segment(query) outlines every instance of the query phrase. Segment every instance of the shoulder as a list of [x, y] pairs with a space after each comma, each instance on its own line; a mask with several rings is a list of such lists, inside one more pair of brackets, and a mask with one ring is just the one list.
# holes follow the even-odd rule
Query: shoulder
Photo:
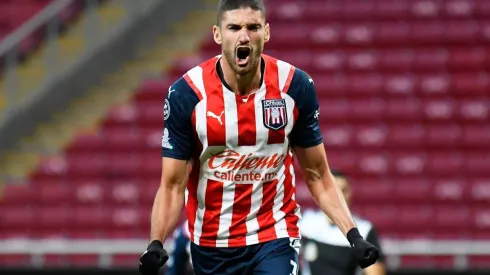
[[182, 77], [177, 80], [170, 85], [164, 105], [164, 119], [166, 120], [173, 114], [177, 112], [181, 116], [190, 116], [196, 106], [201, 100], [196, 92], [187, 81], [183, 75]]
[[182, 76], [170, 85], [168, 92], [167, 97], [169, 100], [173, 98], [180, 99], [187, 99], [185, 100], [194, 99], [199, 99], [198, 96], [194, 90], [189, 82], [187, 81], [185, 76]]
[[310, 85], [313, 85], [314, 83], [312, 77], [305, 71], [299, 68], [295, 67], [294, 74], [292, 80], [292, 86], [293, 84], [293, 83], [301, 87], [305, 88]]

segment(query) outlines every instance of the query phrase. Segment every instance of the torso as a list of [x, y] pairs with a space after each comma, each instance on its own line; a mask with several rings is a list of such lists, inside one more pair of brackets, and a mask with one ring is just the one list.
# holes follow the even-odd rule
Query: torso
[[291, 65], [265, 56], [266, 65], [264, 82], [257, 92], [244, 98], [227, 89], [222, 83], [215, 70], [217, 58], [212, 59], [189, 71], [185, 77], [200, 97], [200, 102], [196, 105], [193, 115], [196, 138], [200, 146], [198, 150], [192, 176], [188, 185], [187, 212], [190, 222], [191, 238], [196, 244], [221, 247], [249, 245], [282, 237], [300, 237], [296, 224], [299, 217], [299, 207], [294, 200], [294, 172], [292, 166], [292, 154], [289, 147], [288, 136], [294, 125], [295, 101], [286, 93], [295, 69]]

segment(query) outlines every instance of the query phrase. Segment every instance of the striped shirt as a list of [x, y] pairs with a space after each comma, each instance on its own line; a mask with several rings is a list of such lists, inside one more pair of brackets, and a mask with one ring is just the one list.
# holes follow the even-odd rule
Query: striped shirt
[[212, 247], [238, 247], [260, 243], [284, 237], [299, 238], [300, 234], [297, 223], [301, 215], [300, 208], [295, 199], [295, 180], [292, 147], [311, 147], [323, 143], [318, 124], [319, 107], [313, 81], [305, 72], [285, 62], [262, 55], [262, 81], [258, 91], [247, 96], [241, 96], [233, 92], [223, 79], [218, 55], [191, 69], [181, 78], [171, 85], [164, 106], [165, 125], [162, 140], [162, 157], [192, 161], [192, 168], [186, 188], [186, 211], [191, 242], [198, 245]]

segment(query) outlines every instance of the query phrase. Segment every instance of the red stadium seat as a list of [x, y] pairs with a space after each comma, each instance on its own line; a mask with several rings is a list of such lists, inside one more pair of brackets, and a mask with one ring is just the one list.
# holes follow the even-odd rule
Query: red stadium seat
[[424, 108], [424, 114], [426, 119], [432, 121], [448, 121], [454, 118], [455, 112], [456, 102], [449, 100], [439, 99], [441, 100], [428, 100], [423, 102]]
[[390, 73], [396, 72], [405, 73], [409, 72], [412, 68], [414, 60], [417, 57], [413, 53], [406, 49], [384, 49], [379, 51], [380, 58], [378, 68]]
[[34, 192], [31, 186], [24, 184], [8, 184], [2, 192], [0, 200], [0, 207], [9, 206], [24, 206], [28, 205], [35, 199], [37, 194]]
[[468, 187], [469, 187], [465, 181], [461, 179], [441, 179], [431, 183], [434, 187], [434, 198], [439, 201], [450, 202], [460, 202], [464, 198], [468, 196], [464, 193], [467, 193]]
[[[430, 97], [447, 95], [449, 92], [451, 82], [449, 77], [444, 74], [438, 75], [421, 75], [418, 90], [420, 90], [420, 95]], [[434, 60], [431, 64], [437, 64], [437, 61]]]
[[427, 127], [427, 133], [425, 141], [425, 145], [432, 147], [453, 148], [459, 146], [462, 142], [462, 129], [458, 125], [452, 124], [441, 124], [439, 125], [430, 125], [430, 127]]
[[474, 1], [456, 0], [452, 0], [444, 3], [445, 4], [444, 11], [445, 16], [446, 16], [450, 18], [470, 18], [473, 16], [476, 9], [476, 5], [475, 5]]
[[76, 137], [74, 141], [73, 140], [66, 150], [69, 152], [81, 152], [89, 150], [90, 151], [98, 151], [103, 149], [106, 143], [105, 138], [102, 134], [81, 134]]
[[[346, 88], [347, 81], [345, 75], [335, 74], [326, 74], [328, 75], [320, 74], [312, 74], [311, 77], [315, 82], [315, 86], [318, 93], [319, 101], [323, 97], [340, 96], [344, 96], [347, 91], [347, 86]], [[322, 112], [330, 111], [322, 106]]]
[[99, 177], [103, 176], [106, 171], [108, 163], [106, 158], [101, 154], [92, 154], [88, 152], [79, 153], [67, 155], [66, 160], [68, 167], [66, 173], [66, 177], [73, 179], [89, 177]]
[[356, 96], [354, 95], [363, 96], [379, 96], [382, 91], [383, 84], [383, 80], [380, 75], [376, 74], [361, 74], [357, 75], [349, 75], [345, 80], [345, 87], [347, 96]]
[[471, 195], [472, 199], [476, 202], [482, 202], [484, 203], [490, 200], [490, 180], [483, 178], [478, 178], [471, 180]]
[[[401, 232], [422, 232], [427, 230], [427, 227], [430, 227], [434, 222], [433, 218], [435, 213], [434, 209], [429, 205], [422, 205], [419, 204], [415, 205], [404, 205], [397, 208], [396, 218], [397, 230]], [[419, 226], [422, 224], [425, 226], [423, 227]]]
[[32, 210], [28, 207], [2, 207], [0, 210], [2, 218], [0, 225], [3, 231], [8, 229], [13, 230], [21, 229], [19, 230], [31, 230], [35, 229], [35, 216]]
[[416, 80], [412, 76], [404, 75], [397, 75], [395, 76], [386, 76], [385, 81], [384, 79], [385, 85], [384, 90], [386, 96], [395, 96], [406, 95], [408, 96], [412, 94], [416, 86]]
[[479, 48], [481, 47], [476, 48], [459, 48], [451, 49], [450, 53], [450, 57], [448, 61], [448, 69], [454, 71], [464, 71], [475, 70], [477, 71], [484, 66], [486, 52], [485, 52], [484, 48]]
[[488, 164], [490, 161], [490, 153], [483, 151], [484, 152], [476, 153], [468, 153], [466, 156], [465, 166], [465, 171], [468, 171], [468, 173], [473, 173], [476, 175], [486, 176], [490, 176], [490, 172], [488, 168]]
[[421, 120], [422, 114], [422, 107], [419, 100], [411, 98], [404, 99], [392, 99], [387, 102], [387, 107], [386, 112], [384, 118], [385, 120], [394, 121], [399, 123], [404, 122], [416, 122]]
[[464, 73], [456, 74], [452, 76], [452, 82], [451, 87], [452, 91], [455, 95], [468, 96], [484, 96], [489, 94], [490, 83], [489, 79], [488, 74], [481, 72], [475, 72], [470, 74], [468, 73]]
[[384, 23], [377, 24], [374, 28], [373, 40], [375, 45], [384, 46], [395, 46], [406, 45], [410, 40], [410, 27], [408, 23], [404, 22], [388, 22]]
[[385, 126], [381, 125], [375, 125], [371, 126], [364, 126], [356, 129], [357, 136], [355, 140], [357, 146], [361, 148], [365, 148], [369, 147], [380, 148], [384, 147], [387, 141], [388, 137], [388, 132]]
[[490, 139], [490, 127], [486, 127], [479, 124], [468, 124], [464, 126], [463, 133], [463, 142], [465, 147], [482, 148], [489, 148], [490, 146], [488, 142]]
[[341, 124], [340, 125], [336, 125], [322, 124], [322, 129], [324, 129], [322, 133], [324, 138], [324, 143], [327, 148], [337, 147], [335, 148], [344, 147], [350, 147], [354, 139], [353, 135], [354, 135], [353, 131], [351, 128]]
[[431, 186], [430, 182], [422, 178], [412, 177], [407, 178], [403, 177], [404, 178], [397, 178], [393, 179], [393, 183], [394, 187], [393, 197], [397, 198], [397, 201], [401, 203], [412, 203], [412, 204], [425, 202], [431, 200]]
[[416, 50], [412, 53], [414, 60], [413, 65], [413, 69], [419, 72], [440, 72], [447, 68], [447, 64], [449, 57], [449, 55], [446, 49], [437, 47], [438, 48], [431, 48]]
[[390, 129], [390, 135], [388, 141], [389, 146], [393, 148], [417, 148], [421, 146], [425, 141], [426, 131], [422, 125], [416, 124], [406, 124], [408, 125], [400, 124], [393, 124]]
[[411, 1], [411, 12], [414, 17], [419, 18], [433, 18], [437, 16], [442, 8], [442, 4], [441, 1], [435, 0], [426, 1], [422, 0], [417, 0], [415, 1]]
[[130, 104], [125, 105], [121, 105], [113, 107], [107, 115], [105, 121], [105, 126], [110, 127], [116, 126], [130, 128], [134, 125], [137, 120], [138, 116], [138, 112], [135, 106]]
[[447, 206], [438, 206], [435, 210], [434, 223], [433, 225], [435, 230], [456, 231], [465, 230], [471, 222], [470, 209], [466, 207], [449, 205]]
[[464, 165], [464, 160], [461, 154], [454, 152], [447, 151], [443, 153], [435, 153], [428, 155], [426, 170], [427, 175], [432, 175], [437, 176], [448, 175], [453, 174], [453, 171], [457, 171], [463, 169]]
[[352, 187], [356, 198], [356, 202], [362, 204], [371, 202], [375, 201], [381, 203], [385, 203], [392, 202], [394, 194], [393, 190], [396, 184], [396, 182], [388, 180], [373, 178], [362, 179], [358, 179], [354, 178], [352, 181]]
[[410, 152], [400, 153], [396, 153], [392, 155], [392, 161], [389, 163], [393, 166], [392, 170], [394, 174], [401, 175], [419, 175], [423, 173], [426, 169], [427, 156], [423, 153], [411, 150]]
[[[470, 101], [465, 101], [461, 102], [459, 111], [461, 119], [468, 120], [478, 122], [478, 121], [482, 122], [487, 121], [490, 117], [490, 101], [483, 98], [481, 99], [477, 99]], [[483, 126], [481, 130], [485, 131], [484, 130]]]

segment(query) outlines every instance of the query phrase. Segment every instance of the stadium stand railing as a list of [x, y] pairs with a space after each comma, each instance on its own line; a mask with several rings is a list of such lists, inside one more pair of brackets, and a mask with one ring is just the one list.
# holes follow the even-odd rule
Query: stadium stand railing
[[[4, 103], [3, 109], [0, 108], [0, 118], [5, 118], [8, 112], [18, 107], [31, 93], [23, 90], [19, 83], [22, 79], [22, 72], [19, 68], [20, 64], [26, 55], [26, 51], [32, 50], [32, 44], [41, 44], [42, 40], [46, 40], [46, 52], [51, 53], [47, 56], [46, 65], [50, 67], [48, 71], [51, 75], [58, 71], [58, 66], [55, 66], [54, 57], [56, 50], [54, 43], [49, 42], [58, 38], [60, 34], [61, 27], [67, 21], [73, 17], [76, 12], [79, 5], [74, 4], [78, 1], [70, 0], [58, 0], [52, 2], [45, 7], [1, 40], [0, 47], [0, 57], [3, 65], [2, 76], [2, 87], [0, 89], [0, 97]], [[37, 71], [39, 78], [44, 76], [43, 72]], [[45, 29], [44, 35], [40, 38], [37, 34], [42, 33]], [[26, 42], [31, 46], [26, 49]], [[34, 75], [29, 74], [29, 78]], [[35, 80], [30, 78], [30, 82]], [[75, 10], [71, 10], [74, 6]], [[32, 88], [38, 89], [36, 86]]]
[[[39, 97], [56, 82], [75, 69], [81, 63], [87, 60], [100, 46], [109, 41], [122, 29], [133, 22], [144, 11], [160, 0], [132, 1], [125, 0], [119, 1], [101, 0], [97, 1], [55, 0], [1, 41], [0, 46], [0, 58], [3, 64], [3, 78], [0, 82], [0, 106], [0, 126], [2, 124], [31, 101]], [[25, 57], [24, 47], [25, 41], [41, 31], [45, 31], [38, 49], [22, 62]], [[67, 30], [67, 23], [77, 11], [84, 16], [78, 19], [78, 23]]]
[[[43, 266], [43, 256], [48, 254], [55, 255], [97, 255], [98, 259], [98, 267], [105, 268], [114, 266], [113, 261], [114, 257], [129, 256], [129, 259], [137, 259], [141, 251], [141, 247], [145, 247], [149, 241], [145, 239], [122, 239], [118, 240], [100, 239], [69, 240], [61, 239], [29, 240], [14, 239], [12, 240], [0, 240], [0, 255], [30, 255], [32, 266]], [[390, 240], [384, 239], [381, 244], [387, 259], [387, 267], [391, 270], [396, 270], [400, 268], [400, 257], [405, 256], [448, 256], [452, 262], [452, 267], [457, 270], [466, 270], [471, 268], [472, 266], [467, 257], [474, 256], [486, 255], [490, 254], [490, 241], [467, 241], [445, 240]], [[171, 253], [173, 249], [172, 240], [168, 240], [165, 244], [166, 249]], [[130, 266], [133, 262], [128, 263]]]

